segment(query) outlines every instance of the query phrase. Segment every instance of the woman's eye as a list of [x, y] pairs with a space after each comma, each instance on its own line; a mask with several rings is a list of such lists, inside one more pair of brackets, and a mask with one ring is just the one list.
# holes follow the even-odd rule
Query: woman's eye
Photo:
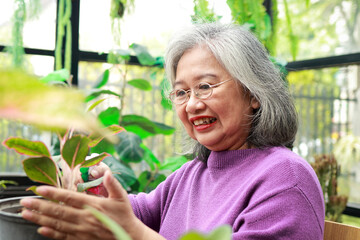
[[202, 90], [207, 90], [211, 88], [209, 84], [205, 83], [200, 83], [202, 84], [199, 84], [198, 88]]
[[182, 97], [186, 95], [186, 91], [184, 90], [177, 90], [175, 95], [177, 96], [175, 97]]

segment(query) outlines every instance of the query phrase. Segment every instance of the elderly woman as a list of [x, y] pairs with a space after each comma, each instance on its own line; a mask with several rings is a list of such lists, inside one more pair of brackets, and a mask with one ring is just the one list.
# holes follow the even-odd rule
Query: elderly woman
[[166, 56], [166, 71], [174, 89], [169, 96], [175, 106], [176, 112], [190, 137], [197, 141], [194, 150], [195, 159], [187, 163], [171, 175], [153, 191], [148, 194], [129, 195], [111, 175], [109, 171], [105, 172], [104, 185], [108, 193], [108, 198], [103, 198], [46, 187], [41, 187], [37, 190], [47, 198], [64, 202], [64, 206], [36, 199], [23, 200], [22, 204], [29, 209], [23, 212], [23, 217], [43, 226], [38, 230], [43, 235], [57, 239], [113, 239], [113, 235], [84, 208], [83, 204], [93, 206], [109, 216], [121, 225], [133, 239], [177, 239], [187, 231], [196, 230], [206, 233], [223, 224], [230, 225], [233, 232], [232, 239], [323, 239], [324, 221], [324, 204], [322, 192], [317, 177], [309, 164], [290, 150], [297, 132], [297, 117], [293, 102], [279, 72], [270, 60], [268, 54], [261, 44], [251, 33], [239, 26], [230, 24], [209, 23], [196, 24], [174, 36], [169, 45]]

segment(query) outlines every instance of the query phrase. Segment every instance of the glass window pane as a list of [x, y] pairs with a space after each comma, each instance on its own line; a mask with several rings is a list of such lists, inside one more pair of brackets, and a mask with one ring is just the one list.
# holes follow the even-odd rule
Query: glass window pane
[[[306, 1], [298, 0], [287, 0], [290, 19], [291, 23], [291, 27], [289, 27], [286, 17], [285, 6], [282, 1], [277, 1], [279, 13], [276, 54], [280, 58], [288, 61], [309, 59], [337, 55], [353, 53], [360, 51], [360, 34], [359, 7], [355, 1], [345, 0], [334, 0], [330, 1], [326, 0], [312, 0], [307, 8]], [[294, 41], [298, 41], [296, 59], [293, 58], [291, 52], [291, 40], [289, 40], [289, 35], [292, 31]]]
[[47, 0], [45, 1], [38, 1], [42, 4], [39, 7], [38, 13], [34, 16], [27, 20], [24, 25], [24, 32], [23, 30], [24, 38], [24, 47], [33, 48], [53, 50], [55, 49], [56, 24], [56, 0]]
[[[53, 50], [55, 47], [56, 5], [56, 0], [46, 0], [46, 1], [26, 1], [26, 18], [23, 29], [23, 46], [25, 47]], [[13, 16], [16, 9], [16, 5], [14, 0], [10, 1], [2, 1], [0, 11], [0, 45], [12, 45]], [[38, 2], [40, 5], [30, 5]]]
[[[338, 179], [338, 188], [339, 194], [346, 194], [349, 198], [348, 202], [360, 203], [360, 149], [358, 149], [359, 156], [352, 158], [352, 161], [345, 160], [346, 154], [343, 152], [334, 151], [340, 147], [342, 139], [345, 139], [354, 134], [358, 134], [358, 140], [360, 143], [360, 122], [357, 118], [359, 106], [357, 97], [355, 93], [358, 91], [359, 66], [353, 65], [352, 66], [290, 72], [288, 77], [299, 116], [299, 128], [294, 145], [293, 150], [310, 162], [314, 162], [314, 157], [320, 154], [335, 154], [336, 159], [340, 167], [340, 176]], [[351, 152], [355, 145], [349, 143], [344, 149]]]
[[11, 20], [14, 10], [14, 5], [13, 1], [7, 1], [9, 0], [5, 1], [1, 1], [0, 14], [0, 45], [10, 45], [11, 43]]
[[[25, 54], [24, 57], [24, 67], [28, 72], [36, 75], [40, 77], [44, 76], [48, 74], [53, 71], [54, 67], [54, 57], [48, 56], [35, 55]], [[12, 60], [10, 55], [9, 54], [4, 52], [0, 52], [0, 64], [1, 68], [8, 68], [12, 67]]]
[[[120, 48], [127, 49], [130, 44], [135, 43], [141, 44], [147, 46], [151, 49], [151, 53], [156, 56], [163, 54], [168, 38], [173, 30], [183, 25], [190, 24], [191, 20], [190, 15], [193, 14], [193, 5], [192, 1], [176, 0], [171, 1], [165, 0], [156, 0], [152, 1], [144, 0], [136, 0], [134, 10], [129, 14], [125, 13], [124, 17], [119, 24], [115, 23], [115, 27], [121, 26], [119, 28], [115, 28], [121, 32]], [[87, 0], [81, 1], [80, 12], [80, 49], [88, 51], [107, 52], [114, 48], [119, 48], [114, 39], [112, 32], [110, 16], [110, 0]]]

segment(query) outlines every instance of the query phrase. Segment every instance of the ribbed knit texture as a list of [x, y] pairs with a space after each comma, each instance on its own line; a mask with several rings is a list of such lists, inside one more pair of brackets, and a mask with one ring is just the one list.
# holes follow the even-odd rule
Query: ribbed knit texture
[[181, 235], [190, 230], [194, 230], [206, 233], [223, 224], [227, 224], [232, 227], [234, 240], [259, 239], [302, 239], [323, 239], [324, 217], [324, 204], [322, 192], [317, 177], [310, 165], [303, 159], [286, 148], [280, 147], [274, 147], [265, 149], [251, 149], [216, 152], [212, 152], [206, 164], [196, 160], [187, 163], [171, 175], [153, 191], [148, 194], [129, 195], [129, 198], [137, 218], [169, 240], [178, 239]]

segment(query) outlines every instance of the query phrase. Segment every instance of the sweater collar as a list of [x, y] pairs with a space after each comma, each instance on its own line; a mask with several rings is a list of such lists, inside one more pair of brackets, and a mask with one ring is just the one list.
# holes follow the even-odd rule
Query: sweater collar
[[240, 166], [245, 163], [252, 160], [257, 159], [257, 155], [264, 151], [263, 150], [256, 148], [252, 148], [254, 149], [242, 149], [238, 150], [222, 151], [213, 151], [211, 152], [207, 162], [207, 165], [209, 169], [223, 169], [230, 168], [236, 166]]

